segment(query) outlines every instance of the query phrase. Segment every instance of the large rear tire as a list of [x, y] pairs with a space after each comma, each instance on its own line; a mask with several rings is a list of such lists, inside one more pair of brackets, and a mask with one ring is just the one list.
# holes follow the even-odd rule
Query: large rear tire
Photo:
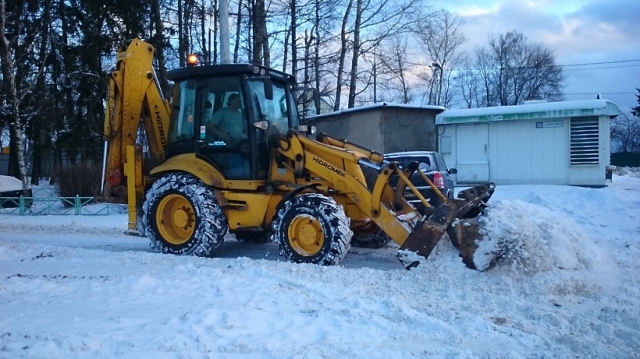
[[224, 240], [224, 236], [228, 230], [227, 220], [214, 195], [213, 190], [193, 175], [182, 173], [171, 173], [156, 180], [147, 194], [143, 209], [144, 214], [143, 221], [146, 234], [149, 238], [151, 248], [163, 253], [182, 255], [193, 255], [203, 257], [211, 257]]
[[312, 193], [298, 196], [286, 202], [278, 212], [276, 218], [273, 223], [272, 240], [279, 244], [280, 255], [295, 263], [309, 263], [325, 265], [337, 265], [343, 260], [350, 248], [350, 242], [353, 234], [350, 228], [350, 220], [345, 214], [343, 209], [331, 198], [321, 194]]

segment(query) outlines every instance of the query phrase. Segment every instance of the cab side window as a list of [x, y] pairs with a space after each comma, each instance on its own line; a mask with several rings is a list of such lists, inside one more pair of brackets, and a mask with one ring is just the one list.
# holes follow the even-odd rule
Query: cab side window
[[188, 140], [193, 139], [195, 126], [195, 110], [196, 88], [194, 81], [185, 81], [174, 87], [173, 100], [173, 108], [171, 112], [171, 123], [170, 125], [173, 130], [169, 139], [169, 142], [174, 142], [182, 140]]

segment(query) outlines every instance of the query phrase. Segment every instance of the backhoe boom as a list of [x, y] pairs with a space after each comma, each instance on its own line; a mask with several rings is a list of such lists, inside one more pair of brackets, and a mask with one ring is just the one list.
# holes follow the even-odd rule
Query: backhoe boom
[[158, 160], [163, 158], [167, 142], [170, 113], [169, 102], [164, 99], [157, 82], [152, 65], [154, 48], [139, 39], [135, 39], [126, 47], [122, 46], [119, 50], [115, 69], [109, 74], [107, 102], [104, 125], [104, 136], [106, 157], [102, 183], [104, 184], [103, 201], [129, 204], [129, 230], [135, 229], [136, 212], [144, 198], [143, 157], [143, 149], [146, 157]]

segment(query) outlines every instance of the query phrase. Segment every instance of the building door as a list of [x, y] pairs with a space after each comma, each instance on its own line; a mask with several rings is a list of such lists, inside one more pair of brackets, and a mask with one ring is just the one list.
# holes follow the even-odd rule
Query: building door
[[457, 183], [472, 183], [485, 182], [489, 181], [489, 124], [474, 124], [472, 125], [456, 125], [456, 150]]

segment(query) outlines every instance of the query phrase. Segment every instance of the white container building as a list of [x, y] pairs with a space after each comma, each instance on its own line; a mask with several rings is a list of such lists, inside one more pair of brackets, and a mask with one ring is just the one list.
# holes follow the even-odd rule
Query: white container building
[[458, 168], [456, 183], [465, 184], [492, 181], [498, 184], [561, 184], [598, 187], [605, 186], [606, 167], [610, 164], [610, 121], [620, 114], [620, 109], [610, 100], [592, 100], [549, 102], [529, 102], [522, 105], [444, 111], [436, 116], [439, 149], [449, 167]]

